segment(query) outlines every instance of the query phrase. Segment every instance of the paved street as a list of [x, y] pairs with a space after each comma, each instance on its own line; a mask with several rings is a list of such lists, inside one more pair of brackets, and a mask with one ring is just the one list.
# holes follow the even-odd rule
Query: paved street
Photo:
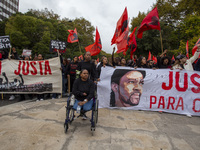
[[[92, 136], [90, 129], [90, 122], [87, 120], [83, 120], [80, 118], [74, 121], [70, 126], [67, 134], [64, 133], [63, 125], [65, 118], [65, 110], [66, 98], [61, 99], [47, 100], [36, 102], [32, 100], [28, 100], [0, 107], [0, 149], [3, 150], [199, 150], [200, 144], [200, 117], [194, 117], [190, 118], [183, 115], [180, 115], [165, 113], [142, 111], [125, 110], [121, 110], [99, 109], [99, 119], [94, 136]], [[89, 112], [87, 115], [90, 116]]]

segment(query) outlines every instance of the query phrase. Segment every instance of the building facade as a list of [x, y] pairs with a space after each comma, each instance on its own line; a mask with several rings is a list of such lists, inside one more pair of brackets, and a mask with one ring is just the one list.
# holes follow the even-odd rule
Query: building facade
[[5, 19], [10, 17], [11, 15], [16, 13], [17, 11], [18, 13], [19, 7], [19, 0], [0, 0], [0, 21], [4, 20]]

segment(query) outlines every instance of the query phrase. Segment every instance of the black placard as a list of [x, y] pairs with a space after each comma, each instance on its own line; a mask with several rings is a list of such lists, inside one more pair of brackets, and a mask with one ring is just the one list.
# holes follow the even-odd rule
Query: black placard
[[65, 53], [66, 51], [66, 47], [67, 43], [62, 41], [52, 40], [51, 39], [50, 48], [50, 52], [57, 52], [58, 49], [60, 53]]
[[8, 36], [0, 36], [0, 50], [7, 49], [11, 48], [10, 37]]

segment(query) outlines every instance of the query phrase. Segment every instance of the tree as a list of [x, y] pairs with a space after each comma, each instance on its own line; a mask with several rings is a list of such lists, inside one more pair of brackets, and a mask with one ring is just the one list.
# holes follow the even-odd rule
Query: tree
[[[30, 49], [35, 53], [40, 53], [44, 55], [50, 55], [49, 48], [50, 40], [54, 40], [67, 41], [68, 34], [69, 34], [67, 30], [71, 30], [77, 28], [79, 40], [81, 46], [82, 52], [85, 52], [84, 48], [94, 42], [93, 35], [95, 29], [90, 22], [83, 18], [77, 18], [73, 20], [66, 18], [60, 20], [59, 16], [52, 11], [48, 11], [45, 7], [45, 9], [40, 11], [38, 10], [29, 10], [26, 14], [18, 13], [10, 17], [6, 23], [5, 28], [5, 34], [10, 35], [11, 42], [12, 46], [15, 46], [20, 53], [24, 49]], [[71, 58], [75, 54], [79, 56], [80, 54], [79, 47], [78, 43], [67, 43], [67, 52], [63, 55]]]
[[[163, 46], [165, 50], [166, 49], [170, 50], [170, 54], [171, 56], [178, 53], [179, 52], [185, 52], [185, 44], [187, 40], [191, 40], [191, 44], [189, 41], [189, 45], [192, 44], [194, 45], [196, 38], [197, 40], [200, 36], [199, 31], [200, 26], [199, 25], [199, 16], [200, 12], [199, 8], [200, 4], [200, 1], [192, 0], [157, 0], [157, 1], [152, 7], [152, 9], [157, 6], [159, 14], [161, 29]], [[137, 44], [138, 46], [136, 52], [134, 54], [147, 56], [149, 49], [153, 54], [154, 55], [158, 55], [161, 53], [159, 32], [157, 31], [152, 30], [152, 31], [149, 30], [144, 32], [143, 37], [142, 39], [135, 39], [137, 40]], [[131, 22], [132, 28], [131, 26], [131, 31], [133, 31], [133, 28], [140, 25], [145, 16], [149, 13], [145, 13], [139, 12], [138, 16], [133, 18]]]

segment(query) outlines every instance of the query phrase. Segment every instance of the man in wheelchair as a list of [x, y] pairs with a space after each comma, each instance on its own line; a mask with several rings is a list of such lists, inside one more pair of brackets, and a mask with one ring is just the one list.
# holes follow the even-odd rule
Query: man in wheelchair
[[85, 112], [86, 112], [92, 109], [93, 103], [94, 92], [95, 88], [94, 83], [93, 81], [89, 79], [89, 74], [87, 70], [86, 69], [82, 69], [80, 73], [80, 78], [76, 79], [73, 85], [72, 94], [74, 95], [76, 100], [74, 104], [73, 109], [77, 110], [78, 104], [81, 108], [81, 114], [83, 117], [83, 119], [85, 119], [87, 118], [85, 114]]

